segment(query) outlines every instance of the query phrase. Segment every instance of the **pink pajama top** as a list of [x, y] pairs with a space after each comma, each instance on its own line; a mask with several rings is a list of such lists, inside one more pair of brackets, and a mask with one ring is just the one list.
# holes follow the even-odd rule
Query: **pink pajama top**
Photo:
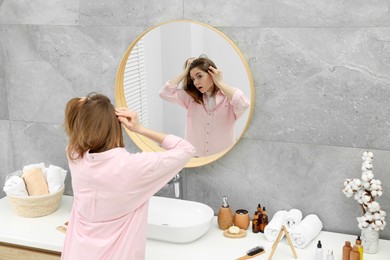
[[146, 152], [131, 154], [123, 148], [116, 148], [100, 153], [86, 153], [83, 158], [74, 161], [69, 160], [74, 196], [74, 202], [69, 222], [61, 259], [65, 260], [98, 260], [102, 259], [113, 260], [141, 260], [145, 258], [145, 252], [148, 206], [149, 199], [182, 169], [195, 152], [194, 148], [188, 141], [169, 134], [162, 143], [162, 147], [168, 150], [161, 152]]
[[204, 104], [197, 104], [190, 95], [182, 89], [178, 89], [176, 85], [171, 85], [168, 80], [163, 87], [159, 94], [161, 98], [167, 101], [178, 104], [187, 110], [186, 131], [186, 138], [197, 150], [196, 156], [209, 156], [227, 149], [235, 143], [235, 122], [245, 111], [250, 106], [250, 102], [239, 88], [234, 88], [233, 100], [229, 100], [227, 96], [220, 90], [216, 93], [215, 99], [216, 103], [215, 107], [211, 109], [207, 106], [208, 102], [208, 96], [204, 93], [203, 98]]

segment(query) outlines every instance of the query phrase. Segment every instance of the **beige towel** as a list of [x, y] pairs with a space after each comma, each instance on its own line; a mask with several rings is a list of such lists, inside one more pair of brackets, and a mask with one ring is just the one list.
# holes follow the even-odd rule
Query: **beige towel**
[[40, 195], [49, 194], [48, 187], [47, 183], [45, 179], [41, 168], [31, 168], [24, 172], [23, 173], [22, 177], [26, 185], [27, 190], [30, 196], [36, 195]]

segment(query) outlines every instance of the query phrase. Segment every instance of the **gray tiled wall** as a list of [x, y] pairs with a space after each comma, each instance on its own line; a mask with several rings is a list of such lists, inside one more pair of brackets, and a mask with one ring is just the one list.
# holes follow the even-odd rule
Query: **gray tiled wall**
[[[297, 1], [267, 0], [229, 1], [221, 0], [209, 1], [171, 0], [117, 1], [67, 0], [51, 2], [19, 0], [2, 0], [0, 4], [0, 122], [0, 177], [2, 187], [6, 174], [31, 163], [43, 162], [67, 168], [64, 151], [66, 140], [62, 126], [65, 103], [71, 97], [84, 95], [92, 91], [99, 91], [113, 99], [116, 71], [123, 54], [132, 41], [143, 31], [161, 22], [177, 19], [189, 19], [207, 23], [223, 32], [237, 44], [248, 62], [255, 81], [256, 103], [252, 120], [244, 137], [225, 157], [207, 166], [184, 170], [185, 198], [206, 203], [217, 212], [223, 195], [228, 195], [233, 209], [245, 208], [253, 212], [258, 202], [263, 204], [271, 215], [278, 209], [300, 208], [304, 215], [312, 213], [318, 214], [324, 224], [324, 230], [359, 234], [355, 218], [360, 215], [360, 208], [352, 198], [346, 198], [342, 192], [344, 178], [360, 177], [361, 153], [367, 149], [374, 151], [374, 173], [383, 183], [384, 195], [378, 200], [386, 211], [390, 212], [390, 101], [390, 0], [366, 1]], [[390, 239], [390, 227], [381, 233], [382, 238]], [[66, 194], [72, 194], [68, 176]], [[128, 139], [131, 152], [137, 150]], [[172, 191], [160, 191], [170, 197]]]

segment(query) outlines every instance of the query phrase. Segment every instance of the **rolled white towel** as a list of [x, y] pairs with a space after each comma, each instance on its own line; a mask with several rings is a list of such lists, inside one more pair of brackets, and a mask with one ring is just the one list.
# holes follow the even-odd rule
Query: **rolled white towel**
[[19, 176], [12, 176], [6, 181], [4, 186], [3, 189], [5, 193], [16, 196], [28, 196], [28, 193], [25, 184], [24, 180]]
[[285, 210], [280, 210], [275, 213], [272, 218], [269, 222], [264, 229], [264, 234], [267, 240], [274, 242], [279, 234], [280, 231], [284, 222], [285, 217], [287, 213], [287, 211]]
[[60, 167], [52, 165], [50, 165], [47, 171], [47, 182], [50, 195], [51, 194], [57, 192], [62, 186], [64, 184], [67, 173], [67, 171]]
[[297, 226], [290, 232], [293, 245], [298, 248], [304, 248], [319, 234], [322, 229], [323, 225], [321, 221], [318, 217], [317, 215], [311, 214], [304, 218], [298, 226]]
[[292, 209], [288, 211], [284, 220], [284, 224], [286, 227], [288, 231], [290, 231], [300, 224], [300, 223], [302, 220], [302, 213], [300, 210], [296, 209]]

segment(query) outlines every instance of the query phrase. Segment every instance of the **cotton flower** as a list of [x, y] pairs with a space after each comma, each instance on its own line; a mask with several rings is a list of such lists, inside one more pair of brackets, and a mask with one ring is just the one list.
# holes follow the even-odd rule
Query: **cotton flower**
[[362, 165], [362, 170], [364, 171], [371, 170], [373, 167], [372, 162], [368, 161], [364, 161]]
[[380, 180], [374, 179], [373, 166], [373, 153], [369, 151], [365, 151], [362, 156], [362, 160], [363, 160], [361, 169], [362, 171], [361, 179], [356, 178], [352, 179], [346, 179], [344, 182], [344, 189], [342, 190], [346, 197], [353, 197], [361, 206], [363, 211], [363, 215], [357, 218], [358, 226], [361, 230], [362, 228], [378, 231], [383, 230], [386, 225], [385, 216], [386, 218], [386, 213], [383, 209], [382, 211], [380, 205], [374, 198], [379, 197], [383, 194], [382, 184]]
[[375, 212], [380, 210], [380, 206], [378, 202], [374, 201], [372, 202], [367, 204], [368, 208], [369, 211], [371, 212]]
[[365, 151], [362, 156], [362, 160], [365, 161], [372, 161], [373, 159], [373, 153], [369, 151]]

